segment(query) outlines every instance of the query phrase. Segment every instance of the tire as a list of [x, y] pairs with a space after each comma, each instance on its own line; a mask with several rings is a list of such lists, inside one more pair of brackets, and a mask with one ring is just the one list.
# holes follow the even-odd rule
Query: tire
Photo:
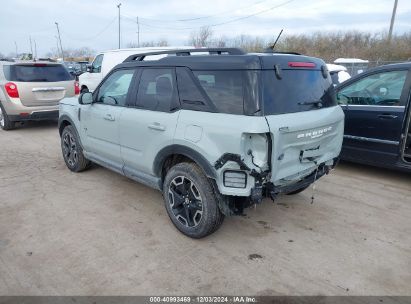
[[6, 131], [11, 130], [15, 128], [15, 122], [11, 121], [10, 120], [1, 103], [0, 104], [0, 128]]
[[218, 197], [215, 192], [211, 182], [197, 165], [193, 163], [179, 163], [171, 168], [166, 175], [163, 186], [163, 193], [166, 210], [171, 220], [177, 229], [188, 237], [199, 239], [204, 237], [216, 231], [223, 223], [224, 217], [218, 206]]
[[61, 140], [61, 147], [63, 155], [64, 160], [67, 166], [71, 171], [76, 172], [80, 172], [86, 169], [90, 165], [90, 161], [84, 157], [83, 151], [78, 138], [75, 130], [73, 126], [69, 125], [63, 129]]
[[294, 195], [299, 193], [305, 190], [309, 187], [309, 185], [301, 188], [288, 193], [286, 194], [289, 195]]

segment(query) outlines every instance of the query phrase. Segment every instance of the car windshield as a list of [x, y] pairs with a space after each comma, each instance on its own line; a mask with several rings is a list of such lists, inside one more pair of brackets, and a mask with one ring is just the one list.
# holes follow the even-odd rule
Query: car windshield
[[4, 70], [6, 79], [10, 81], [23, 82], [52, 82], [65, 81], [72, 80], [72, 77], [64, 66], [60, 65], [32, 64], [30, 65], [11, 65], [5, 66]]
[[264, 115], [281, 114], [299, 112], [328, 107], [337, 105], [334, 88], [330, 78], [324, 78], [320, 70], [287, 69], [283, 69], [277, 77], [275, 70], [262, 70], [263, 93]]

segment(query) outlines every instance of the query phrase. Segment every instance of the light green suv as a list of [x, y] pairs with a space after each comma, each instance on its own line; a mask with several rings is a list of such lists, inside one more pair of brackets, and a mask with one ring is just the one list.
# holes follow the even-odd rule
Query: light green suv
[[[84, 93], [79, 98], [63, 99], [60, 104], [59, 128], [64, 159], [70, 171], [79, 172], [89, 167], [91, 161], [163, 192], [166, 209], [171, 220], [182, 233], [194, 238], [201, 238], [217, 230], [226, 215], [242, 214], [244, 208], [260, 203], [264, 197], [274, 198], [281, 193], [294, 194], [303, 190], [334, 167], [339, 155], [343, 138], [344, 116], [335, 99], [333, 86], [325, 63], [320, 59], [293, 54], [247, 54], [240, 50], [223, 48], [170, 51], [131, 56], [109, 73], [93, 93]], [[152, 56], [165, 55], [161, 60], [147, 60]]]

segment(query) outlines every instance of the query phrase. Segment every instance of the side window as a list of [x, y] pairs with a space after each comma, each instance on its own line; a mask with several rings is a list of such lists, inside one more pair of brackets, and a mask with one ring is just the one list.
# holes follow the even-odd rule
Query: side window
[[400, 99], [401, 95], [407, 75], [407, 71], [402, 70], [400, 71], [395, 71], [383, 72], [367, 76], [339, 91], [337, 95], [337, 99], [339, 103], [351, 105], [364, 105], [387, 106], [396, 106], [400, 105]]
[[126, 100], [129, 88], [134, 74], [134, 70], [118, 70], [105, 79], [98, 91], [97, 102], [106, 104], [123, 106], [126, 104]]
[[97, 55], [92, 64], [92, 67], [91, 72], [94, 73], [100, 73], [101, 71], [102, 64], [104, 55], [102, 54], [98, 55], [98, 57]]
[[244, 78], [243, 71], [192, 71], [197, 78], [200, 84], [210, 99], [214, 104], [219, 112], [231, 114], [244, 114]]
[[143, 69], [140, 80], [137, 98], [137, 106], [149, 110], [167, 112], [176, 107], [176, 93], [173, 69], [150, 69]]
[[191, 110], [209, 111], [210, 110], [207, 104], [208, 104], [206, 99], [203, 95], [199, 90], [199, 89], [189, 74], [192, 74], [190, 70], [186, 68], [177, 67], [177, 72], [178, 88], [180, 99], [182, 103], [184, 109]]

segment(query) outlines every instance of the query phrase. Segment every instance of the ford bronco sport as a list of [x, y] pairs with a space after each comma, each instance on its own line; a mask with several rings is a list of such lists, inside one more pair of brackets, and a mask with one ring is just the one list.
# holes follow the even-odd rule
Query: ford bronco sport
[[[240, 49], [222, 49], [179, 50], [131, 56], [117, 66], [106, 76], [93, 93], [84, 93], [77, 99], [63, 99], [60, 104], [59, 129], [64, 160], [71, 171], [79, 172], [89, 167], [91, 161], [163, 192], [166, 209], [173, 224], [185, 235], [195, 238], [201, 238], [217, 230], [225, 216], [242, 213], [243, 208], [260, 203], [264, 197], [274, 198], [280, 194], [292, 194], [300, 192], [329, 171], [336, 163], [343, 141], [344, 118], [342, 109], [337, 105], [329, 73], [324, 62], [320, 59], [293, 54], [246, 54]], [[151, 56], [165, 55], [160, 60], [149, 60]]]

